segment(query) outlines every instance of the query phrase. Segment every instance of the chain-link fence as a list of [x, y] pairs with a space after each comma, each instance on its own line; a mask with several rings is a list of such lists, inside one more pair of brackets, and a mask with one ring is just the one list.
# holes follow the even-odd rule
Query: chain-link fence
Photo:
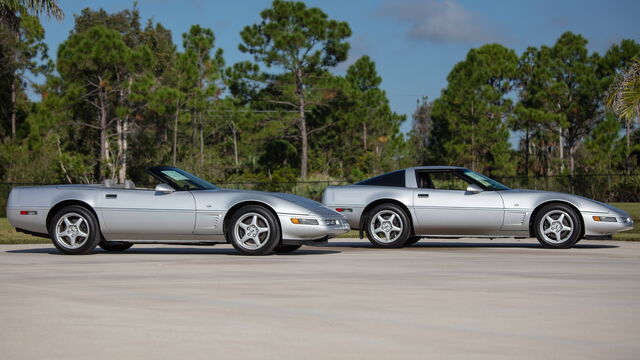
[[[499, 181], [512, 188], [554, 191], [575, 194], [607, 202], [640, 202], [640, 175], [616, 174], [587, 174], [582, 175], [534, 176], [494, 177]], [[255, 190], [290, 193], [310, 198], [316, 200], [320, 200], [324, 189], [331, 185], [342, 185], [348, 182], [340, 180], [328, 180], [322, 181], [270, 182], [238, 182], [216, 183], [219, 187], [248, 190]], [[30, 183], [0, 183], [0, 218], [5, 216], [6, 201], [11, 188], [15, 186], [42, 185]]]

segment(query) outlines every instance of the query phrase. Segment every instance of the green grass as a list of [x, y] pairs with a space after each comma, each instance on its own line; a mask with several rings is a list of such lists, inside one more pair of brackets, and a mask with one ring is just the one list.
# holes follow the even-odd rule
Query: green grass
[[640, 220], [640, 203], [609, 203], [611, 205], [626, 211], [630, 214], [634, 221], [634, 229], [627, 231], [614, 235], [613, 240], [640, 241], [640, 226], [637, 225]]
[[358, 238], [359, 236], [359, 231], [355, 230], [352, 230], [348, 232], [338, 236], [336, 237], [340, 238]]
[[0, 218], [0, 244], [24, 244], [45, 243], [50, 243], [50, 240], [45, 238], [36, 237], [22, 233], [16, 232], [14, 228], [10, 224], [7, 218]]
[[[0, 244], [20, 244], [43, 243], [50, 243], [49, 239], [37, 237], [17, 232], [11, 226], [6, 218], [0, 218]], [[640, 203], [612, 203], [610, 204], [628, 212], [632, 217], [637, 225], [640, 220]], [[633, 241], [640, 241], [640, 226], [636, 225], [633, 230], [628, 231], [617, 234], [613, 237], [614, 240]], [[359, 236], [358, 231], [352, 231], [339, 236], [339, 238], [356, 238]]]

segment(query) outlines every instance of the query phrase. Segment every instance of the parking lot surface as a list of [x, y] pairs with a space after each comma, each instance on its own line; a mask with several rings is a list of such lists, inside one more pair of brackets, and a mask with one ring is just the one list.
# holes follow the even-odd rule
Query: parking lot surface
[[106, 253], [100, 250], [89, 256], [61, 256], [52, 245], [0, 245], [0, 359], [362, 359], [640, 359], [640, 243], [583, 241], [571, 250], [543, 250], [535, 240], [497, 240], [463, 239], [447, 241], [425, 240], [407, 249], [375, 249], [359, 239], [336, 239], [326, 247], [304, 247], [293, 254], [258, 257], [238, 256], [230, 246], [186, 247], [163, 245], [137, 245], [123, 253]]

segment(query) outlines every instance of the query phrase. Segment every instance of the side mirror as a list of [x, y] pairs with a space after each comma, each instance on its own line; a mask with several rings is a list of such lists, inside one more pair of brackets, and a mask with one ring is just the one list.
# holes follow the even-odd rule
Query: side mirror
[[175, 191], [176, 190], [169, 185], [164, 183], [160, 183], [162, 184], [158, 184], [155, 188], [155, 192], [158, 193], [169, 194]]
[[483, 189], [479, 186], [476, 184], [469, 184], [466, 190], [467, 193], [479, 193], [483, 191]]

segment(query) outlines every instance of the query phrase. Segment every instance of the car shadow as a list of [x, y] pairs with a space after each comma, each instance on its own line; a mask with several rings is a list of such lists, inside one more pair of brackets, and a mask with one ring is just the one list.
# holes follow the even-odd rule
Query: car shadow
[[[419, 242], [408, 246], [403, 247], [403, 249], [420, 248], [526, 248], [548, 250], [550, 248], [543, 247], [541, 244], [532, 242], [528, 243], [484, 242], [462, 242], [458, 241], [452, 242], [436, 242], [427, 240], [423, 240]], [[367, 241], [350, 242], [346, 241], [344, 242], [331, 242], [329, 246], [333, 248], [338, 248], [342, 247], [349, 248], [367, 248], [378, 249]], [[579, 243], [571, 248], [580, 249], [593, 249], [614, 248], [618, 248], [618, 245], [600, 244], [591, 244]]]
[[[244, 256], [232, 248], [220, 248], [208, 247], [204, 248], [190, 247], [167, 247], [145, 248], [135, 248], [135, 246], [122, 252], [109, 252], [98, 248], [92, 252], [82, 256], [101, 255], [113, 256], [118, 255], [124, 256], [137, 254], [158, 255], [172, 254], [173, 255], [219, 255]], [[290, 253], [274, 253], [267, 256], [295, 256], [318, 255], [336, 254], [342, 252], [338, 250], [317, 249], [309, 248], [303, 248]], [[34, 248], [30, 249], [24, 249], [6, 250], [7, 253], [39, 254], [60, 255], [66, 255], [53, 248]]]

